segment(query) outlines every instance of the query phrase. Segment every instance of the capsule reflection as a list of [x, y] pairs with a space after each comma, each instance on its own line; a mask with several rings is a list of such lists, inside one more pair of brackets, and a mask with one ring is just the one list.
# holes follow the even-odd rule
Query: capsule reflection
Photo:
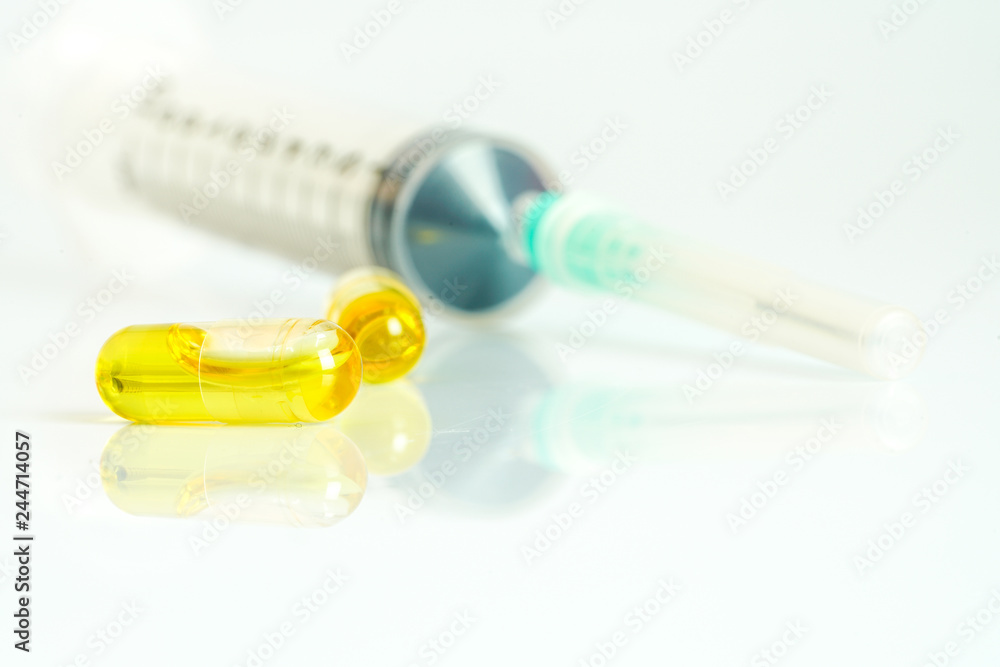
[[350, 515], [360, 503], [366, 488], [367, 472], [363, 456], [351, 440], [329, 425], [205, 426], [161, 426], [135, 423], [119, 430], [111, 437], [102, 454], [100, 469], [104, 489], [112, 503], [127, 513], [141, 516], [186, 517], [223, 512], [232, 520], [241, 522], [287, 524], [299, 527], [327, 527]]
[[369, 472], [374, 475], [386, 476], [399, 474], [411, 468], [423, 459], [427, 452], [432, 433], [432, 420], [426, 404], [419, 390], [407, 380], [398, 380], [390, 383], [365, 385], [350, 406], [335, 421], [336, 426], [356, 444], [364, 456]]

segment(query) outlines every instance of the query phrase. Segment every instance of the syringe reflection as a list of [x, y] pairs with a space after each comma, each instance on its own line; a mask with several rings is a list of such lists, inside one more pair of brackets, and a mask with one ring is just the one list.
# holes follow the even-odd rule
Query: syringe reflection
[[[686, 461], [783, 458], [789, 449], [813, 435], [823, 419], [835, 419], [836, 435], [827, 448], [831, 452], [864, 451], [889, 453], [909, 449], [922, 439], [927, 423], [926, 407], [916, 388], [904, 383], [805, 381], [795, 377], [757, 376], [728, 378], [696, 401], [688, 401], [678, 385], [651, 382], [642, 388], [554, 382], [557, 374], [543, 365], [547, 350], [537, 350], [527, 341], [501, 336], [460, 336], [440, 343], [428, 353], [416, 373], [418, 385], [427, 399], [437, 427], [428, 454], [415, 470], [395, 482], [409, 492], [443, 469], [457, 470], [433, 495], [457, 501], [459, 505], [486, 510], [512, 506], [544, 491], [555, 472], [581, 473], [605, 467], [619, 451], [627, 451], [642, 464], [668, 464]], [[491, 413], [505, 416], [500, 428], [488, 429]]]
[[927, 425], [923, 401], [912, 386], [901, 383], [841, 383], [735, 382], [719, 389], [708, 399], [690, 404], [675, 389], [589, 386], [568, 387], [546, 393], [535, 405], [530, 450], [540, 463], [555, 468], [568, 470], [602, 465], [616, 450], [627, 449], [645, 463], [717, 459], [744, 459], [781, 456], [789, 446], [817, 429], [823, 419], [833, 420], [834, 450], [863, 449], [889, 451], [903, 451], [919, 442]]
[[110, 500], [122, 510], [133, 515], [180, 518], [207, 515], [227, 508], [230, 519], [241, 522], [287, 524], [299, 527], [329, 527], [351, 514], [360, 503], [367, 485], [367, 471], [361, 451], [345, 436], [330, 425], [286, 426], [161, 426], [134, 423], [117, 431], [104, 448], [100, 468], [103, 486]]

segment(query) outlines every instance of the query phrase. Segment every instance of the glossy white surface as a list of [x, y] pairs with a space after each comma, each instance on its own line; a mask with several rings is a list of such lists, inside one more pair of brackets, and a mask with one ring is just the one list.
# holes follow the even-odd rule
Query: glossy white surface
[[[297, 0], [276, 6], [246, 1], [220, 19], [210, 3], [71, 3], [19, 53], [4, 48], [0, 165], [0, 272], [4, 304], [2, 396], [4, 542], [13, 532], [13, 430], [30, 432], [33, 444], [34, 650], [29, 657], [13, 650], [6, 624], [3, 664], [254, 665], [248, 650], [269, 655], [263, 665], [603, 664], [600, 651], [620, 639], [609, 665], [766, 665], [763, 651], [784, 652], [778, 665], [921, 665], [951, 647], [947, 665], [993, 665], [1000, 657], [998, 385], [1000, 280], [993, 267], [1000, 252], [997, 5], [985, 2], [927, 3], [886, 39], [878, 25], [893, 14], [892, 3], [720, 3], [587, 2], [552, 30], [545, 15], [559, 4], [521, 0], [492, 5], [446, 0], [411, 1], [350, 64], [339, 45], [386, 3], [344, 7]], [[135, 203], [117, 208], [89, 202], [52, 183], [51, 163], [61, 151], [35, 148], [33, 132], [55, 113], [27, 101], [46, 84], [30, 54], [50, 30], [95, 18], [108, 32], [140, 45], [163, 33], [229, 66], [327, 98], [340, 98], [433, 122], [442, 120], [488, 76], [500, 83], [467, 122], [522, 139], [573, 176], [573, 185], [625, 203], [638, 215], [693, 236], [786, 266], [805, 277], [901, 305], [939, 324], [921, 366], [901, 384], [878, 383], [790, 353], [753, 347], [691, 402], [683, 391], [729, 350], [734, 338], [620, 300], [609, 314], [604, 299], [552, 290], [490, 334], [431, 318], [426, 355], [411, 377], [434, 424], [426, 457], [400, 477], [371, 477], [359, 509], [332, 529], [232, 524], [202, 550], [191, 541], [212, 534], [204, 516], [187, 520], [133, 517], [109, 502], [95, 475], [104, 445], [124, 423], [104, 408], [93, 386], [93, 361], [104, 338], [126, 324], [248, 317], [274, 289], [285, 296], [274, 317], [320, 315], [333, 279], [316, 272], [298, 278], [287, 260], [200, 233]], [[727, 8], [734, 21], [680, 73], [673, 55]], [[757, 172], [724, 201], [716, 183], [769, 140], [777, 147]], [[844, 231], [898, 179], [896, 201], [865, 231]], [[18, 370], [70, 325], [78, 331], [26, 382]], [[10, 548], [0, 555], [0, 609], [9, 626], [14, 603]], [[616, 118], [625, 128], [593, 161], [579, 151]], [[38, 5], [20, 0], [4, 4], [0, 25], [15, 32]], [[936, 143], [949, 148], [915, 180], [911, 157]], [[107, 646], [99, 636], [136, 604], [138, 616]], [[781, 119], [812, 99], [810, 118], [789, 134]], [[411, 514], [400, 510], [420, 488], [431, 498]], [[744, 524], [732, 521], [744, 500], [760, 505]], [[859, 560], [881, 539], [883, 554], [869, 567]], [[270, 656], [268, 636], [291, 630]], [[420, 405], [405, 407], [423, 425]], [[316, 595], [312, 612], [300, 600]]]

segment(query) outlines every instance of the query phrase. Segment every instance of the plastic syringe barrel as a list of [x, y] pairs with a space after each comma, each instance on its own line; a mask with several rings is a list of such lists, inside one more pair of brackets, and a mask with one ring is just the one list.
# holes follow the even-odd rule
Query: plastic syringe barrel
[[452, 126], [428, 127], [356, 111], [283, 101], [281, 97], [237, 92], [203, 82], [196, 77], [167, 79], [122, 127], [117, 161], [124, 184], [144, 199], [194, 225], [282, 253], [300, 262], [316, 260], [321, 268], [337, 273], [375, 263], [397, 271], [422, 300], [452, 313], [481, 315], [496, 312], [527, 292], [536, 275], [530, 268], [510, 257], [506, 245], [514, 200], [554, 179], [546, 165], [518, 144]]
[[600, 201], [581, 194], [556, 195], [544, 193], [523, 203], [518, 229], [522, 251], [533, 269], [563, 285], [598, 289], [627, 296], [700, 321], [739, 336], [739, 340], [758, 340], [787, 348], [880, 378], [895, 379], [907, 374], [918, 362], [922, 352], [922, 327], [918, 318], [909, 311], [804, 280], [781, 268], [682, 237], [641, 222]]

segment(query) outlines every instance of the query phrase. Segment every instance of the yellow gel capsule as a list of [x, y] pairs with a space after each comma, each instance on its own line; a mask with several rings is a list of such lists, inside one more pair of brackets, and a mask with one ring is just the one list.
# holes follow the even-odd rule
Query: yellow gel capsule
[[364, 364], [364, 381], [371, 383], [387, 382], [404, 375], [412, 369], [419, 359], [425, 343], [425, 333], [418, 300], [394, 273], [385, 269], [370, 267], [351, 271], [344, 275], [333, 294], [326, 318], [336, 323], [348, 332], [358, 345]]
[[141, 422], [314, 422], [327, 420], [344, 410], [358, 392], [363, 367], [358, 347], [345, 331], [330, 321], [306, 319], [288, 319], [249, 324], [226, 320], [209, 324], [169, 324], [129, 326], [112, 335], [99, 352], [96, 368], [96, 381], [99, 394], [112, 411], [129, 420]]

